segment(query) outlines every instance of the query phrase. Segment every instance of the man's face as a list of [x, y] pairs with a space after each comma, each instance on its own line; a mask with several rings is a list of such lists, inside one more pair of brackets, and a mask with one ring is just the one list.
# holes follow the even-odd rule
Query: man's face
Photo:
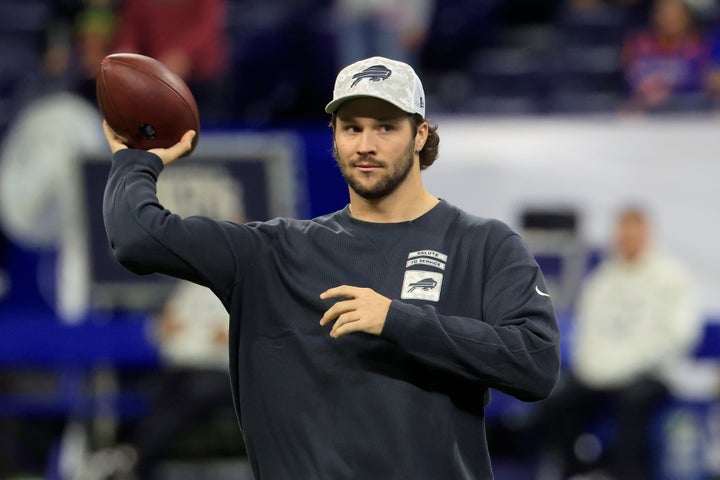
[[345, 102], [337, 112], [334, 136], [334, 155], [344, 178], [352, 190], [360, 196], [367, 199], [376, 199], [385, 197], [395, 191], [410, 174], [415, 164], [415, 142], [410, 116], [390, 103], [375, 98], [358, 98]]
[[627, 212], [621, 216], [618, 224], [617, 233], [617, 248], [622, 258], [627, 261], [632, 261], [638, 258], [647, 247], [649, 240], [648, 226], [645, 218], [641, 215], [635, 212]]

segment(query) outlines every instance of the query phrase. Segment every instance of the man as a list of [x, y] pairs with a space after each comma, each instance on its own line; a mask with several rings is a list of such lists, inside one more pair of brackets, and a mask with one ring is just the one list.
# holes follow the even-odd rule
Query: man
[[605, 475], [619, 479], [651, 479], [651, 425], [654, 415], [672, 390], [679, 371], [683, 371], [703, 328], [694, 286], [686, 269], [674, 258], [658, 250], [653, 244], [649, 217], [644, 210], [634, 206], [623, 209], [618, 216], [614, 236], [614, 252], [589, 277], [580, 295], [571, 356], [571, 372], [563, 378], [553, 396], [543, 405], [538, 426], [545, 454], [560, 457], [559, 468], [566, 476], [589, 468], [575, 457], [576, 440], [588, 427], [588, 422], [600, 412], [611, 412], [616, 426], [616, 434], [607, 446]]
[[254, 474], [259, 478], [280, 479], [374, 478], [393, 479], [493, 479], [483, 421], [490, 387], [529, 401], [549, 396], [559, 371], [558, 328], [541, 273], [519, 237], [500, 221], [476, 218], [431, 195], [423, 187], [420, 171], [435, 161], [439, 137], [425, 119], [425, 98], [420, 80], [409, 65], [377, 56], [345, 67], [336, 78], [333, 101], [328, 104], [337, 162], [349, 186], [350, 205], [340, 211], [308, 221], [281, 219], [243, 225], [195, 217], [183, 219], [162, 209], [153, 191], [161, 170], [189, 149], [193, 133], [189, 131], [175, 147], [147, 152], [128, 149], [105, 127], [114, 157], [106, 191], [104, 211], [109, 239], [119, 261], [136, 273], [162, 272], [211, 287], [230, 312], [230, 365], [233, 396]]

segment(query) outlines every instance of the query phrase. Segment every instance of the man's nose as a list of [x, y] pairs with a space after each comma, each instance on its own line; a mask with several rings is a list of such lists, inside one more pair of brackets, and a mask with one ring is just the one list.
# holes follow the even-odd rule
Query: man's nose
[[358, 154], [372, 154], [376, 153], [377, 145], [377, 138], [374, 132], [369, 129], [364, 129], [360, 135], [358, 146]]

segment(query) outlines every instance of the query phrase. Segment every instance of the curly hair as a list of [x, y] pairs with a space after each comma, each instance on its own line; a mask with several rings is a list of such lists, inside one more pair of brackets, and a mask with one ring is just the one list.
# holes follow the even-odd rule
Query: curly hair
[[[436, 125], [432, 125], [428, 123], [428, 136], [424, 146], [419, 153], [420, 167], [422, 171], [432, 165], [437, 158], [439, 151], [439, 144], [440, 140], [438, 132], [437, 134], [438, 126]], [[416, 135], [418, 127], [426, 121], [420, 114], [411, 114], [412, 123], [413, 137]]]

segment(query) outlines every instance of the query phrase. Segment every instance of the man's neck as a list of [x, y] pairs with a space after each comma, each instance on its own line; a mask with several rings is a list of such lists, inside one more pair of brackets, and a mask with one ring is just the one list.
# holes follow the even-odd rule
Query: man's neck
[[403, 194], [397, 191], [386, 197], [379, 199], [364, 199], [351, 190], [350, 195], [350, 213], [353, 218], [364, 221], [378, 223], [395, 223], [413, 220], [423, 215], [433, 208], [440, 201], [423, 188], [410, 194]]

